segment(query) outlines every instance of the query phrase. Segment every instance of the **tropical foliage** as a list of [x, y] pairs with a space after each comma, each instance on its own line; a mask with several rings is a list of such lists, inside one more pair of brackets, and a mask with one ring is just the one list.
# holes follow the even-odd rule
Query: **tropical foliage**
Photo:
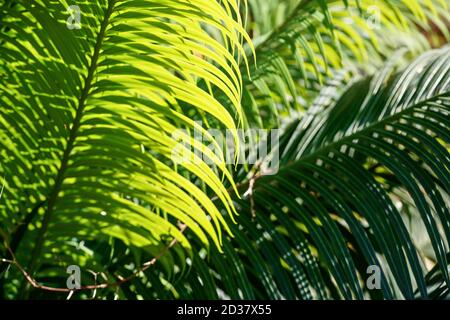
[[[2, 298], [143, 299], [379, 299], [450, 298], [450, 48], [445, 45], [450, 37], [450, 0], [78, 0], [0, 0], [0, 237], [0, 294]], [[267, 156], [248, 163], [226, 162], [228, 150], [208, 129], [227, 130], [243, 154], [252, 153], [257, 145], [268, 142], [257, 138], [239, 139], [238, 128], [281, 131]], [[67, 288], [68, 265], [81, 267], [81, 288]], [[367, 287], [368, 269], [374, 266], [380, 270], [380, 289]], [[195, 161], [179, 162], [173, 157], [175, 147]], [[279, 157], [278, 170], [268, 170], [265, 160]], [[73, 5], [79, 6], [80, 25], [71, 25], [73, 18]], [[199, 131], [205, 139], [192, 138]]]

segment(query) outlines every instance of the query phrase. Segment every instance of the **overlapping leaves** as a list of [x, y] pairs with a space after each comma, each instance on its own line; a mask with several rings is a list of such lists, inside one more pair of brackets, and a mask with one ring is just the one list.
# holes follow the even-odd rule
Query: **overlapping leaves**
[[[243, 53], [242, 40], [246, 35], [238, 14], [238, 0], [221, 1], [199, 0], [194, 2], [176, 0], [154, 1], [126, 0], [76, 1], [81, 13], [81, 29], [66, 28], [68, 1], [43, 1], [7, 1], [1, 5], [0, 96], [0, 175], [5, 177], [5, 187], [0, 205], [0, 224], [6, 247], [12, 244], [18, 259], [32, 274], [41, 266], [65, 265], [78, 262], [69, 242], [114, 237], [155, 255], [174, 237], [187, 249], [190, 245], [176, 224], [187, 224], [205, 244], [212, 241], [220, 247], [221, 231], [228, 228], [222, 215], [206, 194], [206, 189], [219, 198], [229, 214], [234, 214], [231, 199], [219, 176], [202, 161], [185, 165], [181, 174], [171, 160], [173, 148], [180, 140], [192, 145], [188, 134], [173, 138], [172, 133], [179, 128], [192, 129], [197, 126], [181, 109], [191, 108], [233, 130], [241, 117], [241, 78], [238, 66]], [[219, 156], [209, 155], [226, 179], [232, 179]], [[224, 107], [212, 94], [213, 90], [222, 93], [231, 103]], [[188, 151], [195, 156], [206, 151], [202, 145], [196, 144]], [[190, 182], [190, 176], [196, 176], [204, 182], [204, 189]], [[206, 26], [216, 31], [214, 38], [205, 30]], [[208, 89], [204, 90], [197, 84], [201, 81]]]
[[[252, 202], [249, 198], [238, 201], [239, 225], [231, 227], [236, 238], [225, 241], [225, 257], [214, 256], [208, 260], [198, 256], [193, 265], [192, 276], [175, 288], [182, 294], [197, 298], [206, 298], [206, 292], [193, 290], [191, 285], [198, 276], [205, 287], [217, 288], [214, 297], [290, 299], [332, 298], [361, 299], [370, 296], [374, 298], [432, 298], [445, 297], [449, 284], [448, 257], [450, 234], [449, 182], [450, 94], [450, 50], [446, 48], [424, 54], [399, 74], [391, 63], [375, 77], [353, 83], [338, 100], [323, 104], [320, 112], [307, 114], [303, 119], [295, 122], [285, 131], [280, 144], [282, 165], [278, 175], [259, 178], [255, 183]], [[423, 257], [417, 247], [416, 240], [407, 228], [406, 212], [401, 208], [410, 200], [417, 212], [433, 251], [429, 259], [436, 261], [436, 267], [428, 276]], [[366, 290], [367, 267], [371, 265], [380, 266], [383, 274], [381, 290]], [[400, 199], [393, 189], [404, 191], [408, 195]]]
[[[416, 55], [428, 47], [427, 41], [421, 30], [436, 34], [448, 35], [446, 24], [449, 22], [447, 1], [402, 0], [376, 1], [372, 0], [348, 1], [335, 1], [291, 1], [286, 5], [295, 7], [284, 19], [278, 18], [279, 21], [274, 30], [255, 39], [256, 45], [257, 66], [251, 66], [251, 79], [244, 77], [244, 101], [246, 119], [250, 126], [265, 127], [279, 126], [283, 118], [297, 112], [303, 112], [314, 99], [324, 83], [343, 66], [347, 68], [352, 65], [371, 73], [393, 52], [402, 47], [407, 47]], [[256, 7], [257, 0], [253, 2], [250, 8]], [[434, 30], [430, 24], [429, 20], [433, 20]], [[260, 22], [261, 26], [271, 23], [267, 22]], [[255, 15], [259, 12], [254, 8]]]

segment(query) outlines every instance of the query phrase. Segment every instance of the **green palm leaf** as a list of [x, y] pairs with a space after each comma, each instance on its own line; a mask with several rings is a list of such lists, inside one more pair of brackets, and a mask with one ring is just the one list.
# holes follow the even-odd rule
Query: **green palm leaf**
[[[179, 128], [193, 129], [198, 125], [181, 112], [182, 108], [191, 108], [218, 120], [224, 127], [235, 130], [242, 113], [240, 103], [242, 78], [237, 66], [243, 51], [242, 40], [246, 35], [239, 19], [235, 20], [237, 1], [197, 1], [195, 6], [189, 1], [110, 1], [77, 1], [81, 14], [81, 30], [66, 28], [67, 13], [65, 1], [17, 1], [13, 11], [7, 11], [4, 4], [2, 25], [8, 29], [0, 34], [2, 42], [0, 71], [1, 75], [0, 121], [1, 159], [0, 173], [6, 182], [0, 209], [1, 225], [9, 242], [20, 243], [18, 257], [32, 274], [42, 264], [51, 263], [56, 250], [67, 250], [67, 241], [73, 239], [97, 239], [111, 236], [155, 254], [163, 247], [166, 237], [173, 237], [189, 250], [190, 245], [177, 226], [177, 222], [188, 224], [205, 244], [212, 240], [219, 247], [222, 229], [228, 230], [223, 216], [200, 188], [189, 181], [190, 176], [198, 176], [213, 193], [222, 200], [229, 214], [234, 214], [231, 199], [219, 176], [203, 162], [198, 165], [185, 164], [186, 176], [182, 175], [172, 161], [172, 151], [179, 142], [171, 134]], [[232, 104], [223, 106], [211, 93], [212, 88], [224, 94]], [[219, 157], [211, 157], [226, 179], [232, 177]], [[205, 31], [203, 24], [216, 29], [220, 36], [213, 38]], [[205, 152], [202, 146], [196, 145], [188, 152], [197, 157], [196, 149]], [[201, 90], [199, 81], [206, 83], [210, 90]], [[190, 144], [190, 138], [186, 135], [178, 138]]]
[[[261, 35], [261, 41], [256, 47], [257, 64], [251, 68], [251, 79], [244, 76], [244, 102], [246, 119], [252, 126], [277, 127], [283, 117], [291, 115], [296, 111], [302, 113], [316, 96], [323, 83], [343, 66], [363, 68], [370, 73], [381, 66], [386, 57], [402, 47], [407, 47], [416, 55], [428, 47], [427, 41], [417, 28], [430, 29], [426, 22], [429, 17], [433, 17], [441, 33], [447, 36], [448, 32], [445, 26], [448, 21], [447, 3], [440, 1], [405, 1], [401, 0], [377, 1], [337, 1], [294, 1], [297, 5], [283, 22], [269, 34]], [[433, 13], [442, 11], [442, 17]]]
[[[124, 0], [78, 1], [69, 11], [67, 1], [0, 0], [0, 207], [0, 295], [4, 298], [67, 298], [148, 299], [387, 299], [448, 298], [450, 237], [450, 176], [449, 172], [450, 48], [443, 46], [449, 39], [448, 0], [247, 0]], [[279, 157], [279, 171], [267, 171], [255, 147], [266, 142], [252, 138], [240, 142], [238, 128], [279, 129], [282, 135], [269, 156]], [[255, 156], [256, 163], [227, 163], [228, 146], [207, 129], [231, 130], [236, 147]], [[83, 287], [76, 291], [65, 286], [69, 264], [81, 266]], [[380, 270], [380, 289], [368, 287], [369, 270]]]
[[[222, 295], [236, 299], [268, 298], [273, 299], [292, 299], [331, 298], [362, 299], [369, 295], [375, 298], [423, 298], [444, 296], [449, 284], [448, 262], [450, 219], [448, 202], [449, 190], [449, 152], [450, 52], [448, 48], [424, 54], [399, 74], [391, 63], [376, 76], [352, 84], [337, 100], [321, 105], [322, 111], [313, 110], [300, 120], [293, 122], [285, 131], [280, 142], [281, 168], [277, 175], [260, 177], [253, 187], [253, 202], [249, 198], [237, 201], [239, 226], [232, 226], [234, 239], [224, 240], [225, 258], [213, 256], [210, 262], [198, 256], [191, 270], [192, 276], [175, 288], [180, 291], [191, 285], [195, 277], [211, 282], [208, 286], [220, 288]], [[432, 275], [428, 276], [424, 264], [425, 258], [417, 248], [416, 240], [409, 231], [401, 207], [391, 188], [403, 189], [414, 204], [432, 247], [432, 259], [438, 263]], [[379, 265], [382, 271], [382, 290], [369, 291], [366, 286], [367, 267], [371, 265]], [[209, 297], [205, 292], [189, 291], [190, 297], [200, 299]], [[207, 279], [203, 270], [206, 264], [210, 269]], [[250, 185], [244, 184], [241, 191]]]

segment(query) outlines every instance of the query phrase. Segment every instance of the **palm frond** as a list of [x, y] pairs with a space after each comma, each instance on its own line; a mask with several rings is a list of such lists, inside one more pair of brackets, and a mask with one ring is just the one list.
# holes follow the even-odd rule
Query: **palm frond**
[[[449, 265], [450, 239], [450, 132], [450, 49], [442, 46], [449, 38], [448, 0], [163, 0], [77, 0], [81, 20], [73, 25], [66, 0], [0, 0], [0, 221], [0, 297], [5, 298], [52, 298], [71, 291], [71, 298], [150, 299], [386, 299], [447, 298], [450, 285]], [[239, 140], [238, 128], [280, 129], [281, 137], [271, 152], [279, 157], [279, 170], [267, 176], [261, 161], [243, 164], [225, 163], [226, 147], [206, 129], [230, 129], [236, 144]], [[67, 266], [76, 264], [82, 268], [83, 288], [75, 291], [65, 287]], [[381, 288], [368, 287], [368, 270], [380, 270]], [[246, 153], [263, 141], [250, 140], [242, 146]]]
[[[207, 151], [203, 145], [193, 145], [187, 133], [173, 138], [173, 132], [180, 128], [204, 130], [182, 112], [182, 107], [197, 110], [234, 131], [242, 118], [240, 101], [242, 81], [238, 65], [243, 55], [243, 39], [247, 37], [238, 14], [238, 1], [163, 1], [114, 0], [92, 1], [76, 1], [81, 11], [81, 29], [66, 28], [68, 16], [66, 1], [15, 1], [14, 10], [9, 10], [5, 1], [2, 7], [0, 65], [0, 126], [1, 156], [0, 175], [5, 177], [6, 183], [0, 207], [0, 223], [8, 242], [17, 243], [17, 257], [32, 273], [44, 264], [54, 265], [54, 255], [62, 255], [65, 263], [71, 264], [70, 241], [114, 237], [155, 255], [173, 237], [187, 249], [191, 246], [176, 224], [188, 224], [205, 245], [211, 241], [220, 246], [222, 230], [230, 231], [222, 215], [203, 190], [189, 181], [190, 176], [198, 176], [208, 189], [222, 201], [227, 212], [233, 214], [231, 199], [219, 176], [203, 160], [196, 161], [196, 165], [185, 164], [183, 174], [179, 173], [180, 166], [173, 162], [172, 151], [181, 141], [190, 146], [185, 151], [195, 157]], [[232, 179], [222, 158], [208, 154], [225, 179]], [[212, 94], [213, 90], [226, 96], [231, 103], [224, 107]], [[220, 37], [212, 37], [205, 26], [216, 30]], [[198, 82], [205, 83], [209, 89], [203, 90]]]
[[[316, 96], [324, 82], [343, 66], [361, 68], [370, 74], [380, 67], [385, 59], [400, 48], [405, 47], [412, 51], [412, 57], [429, 48], [427, 40], [419, 30], [431, 30], [425, 22], [433, 17], [438, 31], [447, 36], [448, 8], [446, 1], [405, 1], [401, 0], [377, 1], [338, 1], [300, 1], [283, 23], [257, 43], [256, 50], [257, 64], [251, 67], [251, 78], [244, 76], [244, 84], [243, 102], [247, 122], [252, 126], [271, 128], [280, 126], [280, 119], [294, 115], [296, 111], [302, 113]], [[438, 10], [442, 15], [435, 15]], [[354, 75], [348, 74], [349, 79]]]
[[[277, 175], [260, 177], [253, 186], [252, 199], [237, 200], [238, 226], [232, 225], [233, 239], [227, 237], [224, 241], [225, 256], [212, 254], [211, 259], [199, 254], [194, 260], [190, 276], [185, 281], [175, 282], [174, 290], [190, 297], [200, 299], [210, 296], [210, 292], [193, 290], [194, 283], [200, 281], [205, 286], [218, 289], [214, 296], [249, 299], [296, 299], [329, 298], [362, 299], [367, 297], [391, 299], [395, 298], [436, 297], [428, 288], [436, 284], [442, 295], [449, 286], [448, 259], [450, 233], [449, 189], [450, 67], [450, 50], [446, 48], [424, 54], [403, 71], [397, 74], [394, 64], [389, 64], [377, 76], [353, 83], [337, 101], [324, 104], [321, 112], [308, 115], [292, 124], [285, 132], [280, 142], [281, 168]], [[424, 261], [408, 228], [405, 213], [399, 205], [401, 201], [391, 192], [392, 188], [401, 189], [412, 199], [433, 249], [432, 259], [436, 262], [435, 277], [427, 275]], [[372, 265], [380, 266], [382, 273], [381, 290], [367, 290], [367, 268]]]

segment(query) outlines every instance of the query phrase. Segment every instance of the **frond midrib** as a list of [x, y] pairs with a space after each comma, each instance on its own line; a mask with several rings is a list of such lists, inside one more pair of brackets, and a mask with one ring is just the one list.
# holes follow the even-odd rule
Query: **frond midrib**
[[413, 105], [409, 106], [405, 108], [399, 112], [388, 116], [376, 122], [370, 124], [366, 126], [360, 130], [352, 132], [350, 135], [347, 135], [338, 140], [332, 142], [321, 147], [309, 154], [299, 158], [297, 160], [287, 164], [277, 173], [282, 174], [283, 172], [291, 170], [304, 163], [316, 158], [319, 156], [347, 143], [358, 138], [359, 136], [363, 136], [364, 134], [373, 130], [376, 128], [384, 126], [410, 112], [418, 108], [441, 98], [449, 98], [449, 92], [445, 92], [440, 94], [436, 95]]
[[89, 95], [92, 86], [92, 82], [97, 68], [97, 65], [101, 49], [106, 33], [106, 29], [109, 24], [110, 19], [113, 12], [116, 0], [109, 0], [107, 9], [99, 31], [89, 67], [87, 76], [79, 98], [74, 119], [70, 130], [69, 135], [55, 182], [53, 188], [49, 194], [47, 202], [47, 207], [42, 220], [42, 225], [38, 232], [37, 239], [31, 255], [30, 261], [28, 265], [28, 272], [32, 275], [37, 265], [38, 258], [42, 249], [47, 229], [52, 216], [53, 210], [63, 183], [65, 178], [65, 173], [67, 169], [70, 158], [81, 122], [86, 105], [86, 101]]

